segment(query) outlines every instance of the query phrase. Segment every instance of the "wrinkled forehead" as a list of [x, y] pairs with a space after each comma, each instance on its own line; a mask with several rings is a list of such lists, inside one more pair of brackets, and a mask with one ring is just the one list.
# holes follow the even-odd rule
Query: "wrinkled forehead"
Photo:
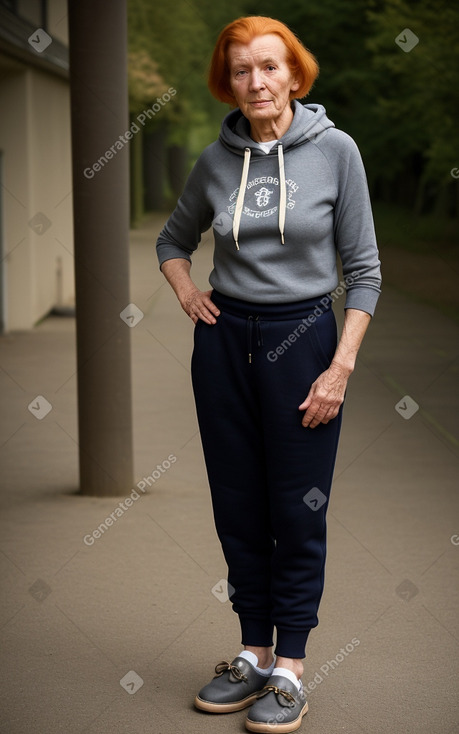
[[277, 34], [267, 34], [260, 36], [256, 36], [248, 44], [238, 43], [231, 43], [228, 48], [227, 55], [228, 65], [232, 67], [241, 63], [245, 64], [273, 62], [282, 62], [286, 60], [288, 51], [282, 39]]

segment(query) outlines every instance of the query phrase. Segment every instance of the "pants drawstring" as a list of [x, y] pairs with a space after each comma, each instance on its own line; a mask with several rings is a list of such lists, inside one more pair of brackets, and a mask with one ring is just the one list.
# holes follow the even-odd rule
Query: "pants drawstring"
[[257, 343], [258, 347], [262, 347], [263, 345], [263, 340], [261, 326], [261, 321], [257, 315], [256, 319], [257, 331]]

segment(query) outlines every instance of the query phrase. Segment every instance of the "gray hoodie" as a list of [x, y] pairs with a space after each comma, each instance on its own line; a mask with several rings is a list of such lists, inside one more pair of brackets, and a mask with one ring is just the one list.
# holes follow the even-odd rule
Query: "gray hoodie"
[[212, 287], [226, 295], [252, 302], [285, 303], [321, 296], [334, 290], [338, 284], [336, 253], [340, 256], [347, 289], [345, 307], [358, 309], [373, 314], [380, 291], [380, 266], [365, 172], [357, 146], [347, 134], [337, 129], [327, 117], [323, 106], [315, 104], [302, 105], [294, 100], [294, 118], [285, 134], [267, 154], [251, 139], [249, 123], [239, 109], [230, 112], [223, 121], [219, 139], [205, 149], [194, 166], [175, 209], [158, 237], [157, 250], [160, 265], [168, 259], [183, 258], [190, 260], [201, 239], [201, 234], [212, 225], [215, 242], [214, 266], [209, 278]]

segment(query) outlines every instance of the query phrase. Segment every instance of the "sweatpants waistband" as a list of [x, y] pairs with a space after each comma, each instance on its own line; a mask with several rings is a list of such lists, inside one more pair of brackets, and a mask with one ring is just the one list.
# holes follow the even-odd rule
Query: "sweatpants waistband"
[[329, 294], [324, 295], [300, 301], [284, 303], [256, 303], [238, 299], [225, 295], [218, 291], [213, 290], [211, 297], [213, 302], [223, 311], [243, 318], [264, 319], [272, 321], [276, 321], [293, 320], [297, 318], [302, 318], [318, 309], [322, 313], [331, 309], [332, 300]]

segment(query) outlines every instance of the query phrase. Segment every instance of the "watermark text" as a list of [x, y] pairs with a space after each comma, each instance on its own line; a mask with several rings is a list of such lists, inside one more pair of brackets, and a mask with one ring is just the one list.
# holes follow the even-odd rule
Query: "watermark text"
[[[128, 511], [141, 496], [134, 487], [129, 496], [122, 501], [118, 505], [92, 533], [84, 535], [83, 541], [87, 546], [91, 546], [120, 518]], [[145, 493], [147, 486], [150, 487], [177, 461], [177, 457], [172, 453], [165, 460], [152, 471], [151, 475], [144, 477], [135, 485], [140, 492]]]
[[137, 115], [136, 119], [125, 132], [118, 137], [118, 138], [92, 166], [85, 168], [83, 172], [86, 179], [91, 179], [112, 159], [116, 156], [119, 151], [123, 149], [126, 144], [130, 142], [133, 138], [141, 129], [140, 124], [143, 128], [146, 122], [153, 117], [176, 95], [177, 91], [171, 87], [148, 108]]

